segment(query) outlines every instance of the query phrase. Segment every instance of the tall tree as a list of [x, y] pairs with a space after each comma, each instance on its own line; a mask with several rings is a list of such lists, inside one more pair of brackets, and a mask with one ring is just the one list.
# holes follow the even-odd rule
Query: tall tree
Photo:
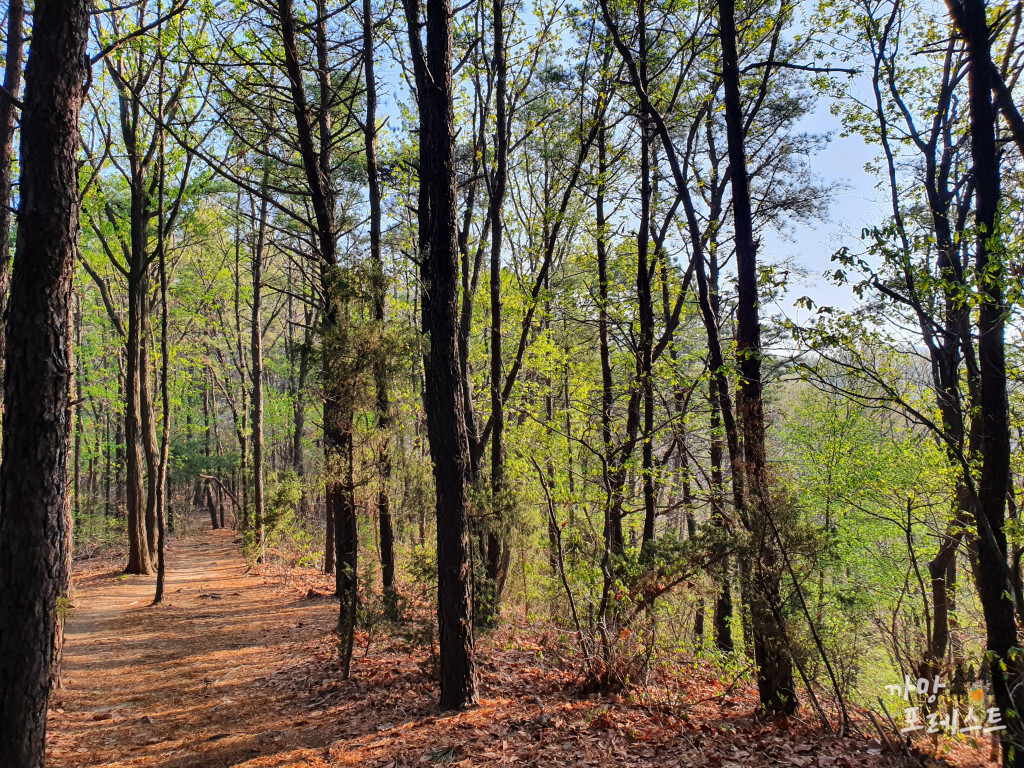
[[[427, 0], [424, 20], [419, 0], [403, 0], [414, 68], [419, 117], [419, 160], [418, 239], [423, 287], [423, 329], [430, 342], [425, 362], [424, 402], [436, 493], [438, 582], [438, 615], [440, 658], [440, 703], [443, 710], [459, 709], [476, 702], [476, 675], [472, 627], [468, 532], [469, 504], [467, 483], [470, 467], [458, 342], [459, 253], [456, 202], [455, 128], [452, 82], [452, 8], [450, 0]], [[425, 26], [425, 44], [421, 35]]]
[[488, 216], [492, 231], [489, 273], [489, 291], [491, 320], [490, 337], [490, 399], [491, 449], [490, 461], [491, 523], [485, 537], [486, 616], [478, 617], [485, 622], [490, 621], [497, 612], [503, 550], [507, 552], [507, 542], [503, 542], [499, 530], [505, 510], [505, 423], [503, 393], [504, 377], [502, 330], [502, 252], [504, 232], [503, 207], [506, 193], [509, 157], [509, 129], [505, 18], [505, 0], [494, 0], [492, 5], [493, 23], [493, 62], [495, 85], [495, 148], [494, 167], [490, 175], [489, 204]]
[[[156, 170], [157, 158], [169, 124], [187, 128], [194, 123], [202, 108], [182, 115], [183, 105], [192, 108], [193, 66], [186, 60], [175, 73], [168, 93], [159, 92], [158, 73], [166, 70], [168, 54], [142, 34], [162, 19], [161, 6], [148, 0], [127, 8], [117, 8], [102, 16], [97, 28], [101, 36], [124, 40], [104, 55], [102, 63], [112, 82], [117, 100], [116, 128], [125, 159], [113, 164], [122, 178], [114, 181], [102, 173], [110, 152], [88, 148], [86, 153], [95, 175], [92, 192], [87, 200], [88, 223], [116, 275], [124, 278], [127, 301], [127, 323], [113, 305], [111, 284], [82, 253], [83, 266], [99, 288], [111, 323], [123, 339], [126, 364], [124, 374], [124, 434], [127, 483], [126, 492], [129, 534], [128, 573], [147, 574], [153, 570], [157, 547], [157, 488], [159, 473], [159, 451], [152, 371], [153, 310], [152, 272], [158, 256], [153, 240], [160, 175]], [[187, 152], [164, 218], [158, 225], [171, 232], [183, 209], [182, 200], [189, 186], [193, 155]], [[94, 107], [107, 149], [114, 143], [114, 132], [102, 101]], [[90, 103], [102, 97], [94, 87]], [[155, 120], [158, 101], [163, 120]], [[127, 186], [125, 203], [119, 182]]]
[[1024, 700], [1014, 692], [1022, 664], [1010, 654], [1017, 646], [1018, 623], [1015, 611], [1016, 587], [1010, 575], [1005, 517], [1011, 477], [1011, 448], [1007, 391], [1005, 336], [1004, 252], [999, 231], [999, 208], [1001, 197], [1000, 167], [996, 141], [996, 115], [992, 95], [996, 85], [996, 74], [992, 64], [990, 31], [985, 0], [950, 0], [950, 6], [969, 53], [968, 88], [972, 164], [975, 195], [975, 269], [979, 285], [978, 336], [978, 366], [980, 373], [980, 446], [981, 464], [978, 488], [977, 526], [979, 570], [978, 587], [986, 622], [988, 661], [996, 701], [1009, 727], [1001, 735], [1004, 765], [1024, 766], [1024, 749], [1019, 742], [1024, 729], [1019, 716]]
[[322, 382], [324, 389], [323, 431], [327, 476], [326, 498], [327, 514], [334, 523], [337, 594], [340, 599], [339, 628], [343, 676], [347, 678], [353, 646], [358, 593], [358, 533], [355, 500], [354, 453], [355, 364], [353, 356], [348, 302], [351, 294], [350, 276], [339, 262], [336, 173], [333, 158], [338, 135], [346, 132], [333, 125], [332, 115], [339, 96], [333, 87], [327, 28], [329, 16], [324, 0], [317, 0], [313, 25], [317, 108], [311, 111], [306, 94], [298, 40], [294, 3], [290, 0], [277, 0], [277, 14], [302, 166], [314, 214], [313, 221], [321, 293], [324, 306], [322, 317]]
[[262, 561], [265, 555], [265, 478], [264, 441], [264, 352], [263, 291], [265, 253], [268, 236], [269, 165], [265, 159], [260, 188], [258, 221], [255, 241], [252, 246], [251, 263], [252, 295], [250, 352], [251, 356], [251, 392], [250, 401], [252, 413], [251, 420], [253, 460], [253, 499], [254, 505], [253, 526], [254, 542], [259, 560]]
[[757, 246], [754, 236], [740, 80], [734, 0], [718, 0], [722, 55], [722, 75], [732, 196], [737, 275], [738, 301], [736, 319], [740, 383], [737, 401], [737, 413], [742, 425], [745, 468], [753, 510], [749, 528], [753, 536], [756, 556], [754, 571], [756, 593], [751, 605], [755, 656], [758, 667], [758, 685], [762, 708], [773, 714], [796, 712], [797, 704], [791, 657], [782, 617], [780, 533], [774, 520], [768, 476], [761, 363], [761, 331], [758, 304]]
[[70, 564], [69, 452], [71, 447], [73, 375], [70, 314], [80, 205], [78, 183], [79, 118], [88, 68], [86, 45], [91, 3], [86, 0], [37, 0], [34, 7], [33, 39], [25, 74], [26, 90], [22, 116], [21, 167], [19, 221], [9, 307], [2, 464], [0, 468], [0, 644], [0, 763], [27, 768], [44, 766], [46, 719], [55, 641]]
[[[10, 280], [10, 251], [11, 199], [13, 175], [13, 159], [14, 141], [17, 125], [16, 101], [20, 94], [24, 37], [24, 0], [10, 0], [7, 15], [7, 34], [3, 90], [0, 94], [0, 382], [3, 382], [4, 348], [7, 334], [3, 333]], [[0, 401], [0, 412], [3, 405]]]
[[[385, 272], [381, 239], [382, 231], [381, 190], [377, 151], [377, 88], [374, 58], [375, 54], [374, 25], [371, 0], [363, 0], [362, 17], [364, 76], [366, 92], [366, 117], [363, 126], [369, 208], [369, 235], [373, 312], [379, 335], [384, 331], [387, 289], [387, 277]], [[374, 353], [373, 368], [378, 444], [376, 460], [378, 489], [377, 500], [383, 587], [389, 604], [394, 602], [395, 574], [394, 530], [391, 507], [390, 488], [392, 468], [390, 448], [390, 433], [392, 418], [387, 365], [387, 353], [381, 343]]]
[[[159, 374], [161, 405], [161, 437], [157, 470], [156, 497], [155, 502], [157, 522], [157, 581], [153, 603], [158, 604], [162, 601], [165, 589], [166, 571], [166, 557], [168, 469], [171, 422], [171, 402], [169, 384], [170, 347], [169, 335], [168, 274], [167, 268], [166, 233], [163, 224], [165, 215], [166, 177], [166, 148], [162, 132], [157, 149], [157, 241], [156, 245], [160, 303], [160, 370]], [[159, 82], [158, 89], [157, 122], [163, 122], [165, 87], [165, 61], [162, 54], [163, 38], [162, 23], [158, 33]], [[158, 14], [162, 17], [162, 9], [158, 3]]]

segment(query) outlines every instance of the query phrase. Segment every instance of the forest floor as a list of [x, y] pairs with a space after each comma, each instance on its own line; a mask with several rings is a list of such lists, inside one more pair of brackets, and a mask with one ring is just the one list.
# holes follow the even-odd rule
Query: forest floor
[[[107, 555], [76, 561], [74, 606], [67, 622], [63, 688], [51, 697], [47, 761], [50, 767], [97, 766], [182, 768], [337, 766], [598, 766], [882, 766], [936, 764], [929, 760], [895, 758], [864, 734], [843, 739], [824, 736], [809, 712], [782, 727], [754, 720], [755, 691], [717, 679], [717, 671], [694, 664], [680, 669], [670, 696], [582, 696], [572, 674], [544, 655], [537, 633], [506, 626], [478, 642], [481, 706], [458, 714], [439, 713], [427, 653], [388, 633], [359, 634], [350, 682], [339, 680], [334, 635], [337, 605], [327, 594], [332, 581], [311, 571], [270, 568], [252, 572], [240, 556], [237, 534], [224, 530], [171, 539], [165, 602], [152, 607], [153, 578], [122, 575], [122, 560]], [[986, 751], [959, 746], [947, 759], [962, 766], [983, 766]]]

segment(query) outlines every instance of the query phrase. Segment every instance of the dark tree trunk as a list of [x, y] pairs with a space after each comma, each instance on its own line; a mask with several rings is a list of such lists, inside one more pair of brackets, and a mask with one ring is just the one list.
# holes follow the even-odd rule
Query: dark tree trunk
[[[640, 198], [641, 207], [637, 239], [637, 259], [636, 282], [640, 335], [637, 353], [637, 378], [643, 402], [642, 451], [642, 481], [644, 505], [644, 519], [642, 541], [645, 547], [655, 539], [656, 498], [653, 449], [655, 408], [653, 374], [654, 317], [649, 256], [649, 246], [651, 238], [652, 198], [650, 136], [646, 118], [641, 118], [640, 125]], [[646, 92], [648, 86], [646, 7], [645, 0], [639, 0], [637, 7], [638, 18], [639, 72], [640, 83]]]
[[324, 574], [331, 574], [335, 572], [335, 518], [333, 512], [333, 508], [329, 500], [325, 500], [325, 545]]
[[936, 556], [927, 564], [932, 592], [932, 610], [933, 618], [932, 635], [929, 639], [928, 658], [924, 659], [928, 669], [923, 670], [923, 677], [940, 673], [947, 651], [950, 637], [950, 614], [953, 601], [952, 585], [947, 582], [950, 564], [955, 562], [956, 554], [962, 534], [962, 523], [958, 522], [955, 529], [951, 525]]
[[218, 510], [216, 501], [210, 480], [204, 481], [205, 491], [205, 496], [208, 512], [211, 518], [211, 526], [213, 530], [219, 529], [218, 520]]
[[[338, 262], [335, 190], [331, 184], [333, 170], [332, 155], [333, 138], [329, 108], [318, 109], [315, 136], [300, 65], [292, 0], [278, 0], [278, 9], [284, 53], [301, 156], [314, 214], [316, 240], [319, 248], [321, 290], [324, 302], [322, 329], [322, 379], [324, 394], [323, 429], [327, 479], [325, 491], [326, 515], [334, 521], [336, 586], [340, 601], [339, 624], [343, 674], [347, 677], [354, 636], [357, 594], [357, 552], [358, 548], [353, 471], [353, 441], [354, 375], [349, 362], [350, 348], [346, 279]], [[333, 97], [328, 52], [326, 3], [318, 0], [315, 26], [316, 72], [321, 106], [329, 104]]]
[[[293, 469], [299, 479], [305, 478], [304, 445], [306, 397], [305, 391], [310, 367], [310, 355], [313, 337], [312, 328], [315, 314], [312, 308], [307, 306], [304, 315], [303, 341], [298, 351], [298, 370], [293, 393], [293, 424], [291, 457]], [[300, 511], [305, 514], [309, 508], [309, 500], [306, 486], [304, 482], [300, 502]], [[333, 542], [330, 549], [333, 551]]]
[[104, 410], [104, 432], [105, 450], [103, 451], [105, 468], [103, 480], [104, 492], [104, 518], [110, 518], [112, 511], [112, 487], [111, 487], [114, 471], [112, 465], [112, 459], [116, 449], [114, 442], [112, 440], [109, 411]]
[[[17, 111], [12, 99], [0, 93], [0, 385], [3, 381], [6, 334], [4, 330], [7, 312], [8, 292], [10, 281], [10, 250], [11, 204], [13, 172], [13, 142], [17, 127]], [[7, 45], [3, 86], [7, 94], [18, 99], [20, 92], [24, 38], [24, 0], [10, 0], [7, 15]], [[0, 400], [0, 414], [4, 406]]]
[[[374, 30], [371, 0], [363, 0], [362, 18], [364, 67], [366, 88], [366, 120], [364, 128], [364, 140], [367, 168], [367, 180], [370, 209], [370, 254], [372, 270], [372, 294], [374, 318], [380, 334], [384, 331], [387, 284], [381, 247], [381, 197], [376, 144], [377, 122], [376, 116], [377, 96], [374, 62]], [[391, 512], [390, 487], [392, 468], [390, 449], [391, 411], [387, 366], [387, 352], [382, 343], [373, 360], [373, 371], [376, 399], [375, 405], [378, 437], [378, 448], [376, 457], [378, 481], [377, 504], [382, 572], [382, 586], [389, 605], [394, 602], [395, 572], [394, 530]]]
[[[209, 459], [212, 454], [211, 447], [211, 427], [210, 418], [211, 402], [210, 379], [208, 371], [204, 370], [203, 395], [204, 455], [207, 460], [206, 470], [209, 471]], [[208, 479], [201, 479], [201, 483], [205, 489], [205, 500], [211, 519], [212, 530], [218, 530], [218, 521], [216, 501], [212, 489], [212, 482]]]
[[251, 436], [253, 456], [254, 517], [253, 521], [254, 543], [259, 561], [263, 560], [265, 555], [264, 524], [265, 513], [264, 452], [264, 382], [262, 301], [263, 263], [267, 235], [269, 166], [265, 166], [262, 175], [257, 236], [252, 255], [251, 273], [252, 281], [251, 336], [250, 343], [251, 365]]
[[489, 292], [491, 319], [490, 339], [491, 471], [491, 523], [486, 538], [485, 576], [486, 582], [483, 623], [491, 623], [497, 615], [501, 597], [503, 551], [508, 547], [501, 534], [507, 514], [506, 508], [504, 434], [505, 420], [503, 391], [504, 373], [502, 329], [502, 290], [503, 206], [506, 193], [509, 148], [508, 143], [509, 123], [507, 97], [506, 37], [504, 26], [505, 0], [494, 0], [492, 5], [493, 21], [493, 63], [495, 78], [495, 152], [494, 167], [490, 182], [490, 204], [489, 215], [492, 231], [490, 259]]
[[233, 399], [228, 389], [229, 382], [220, 382], [225, 398], [231, 411], [240, 458], [238, 467], [232, 476], [233, 493], [239, 500], [236, 516], [240, 512], [240, 523], [243, 536], [249, 533], [251, 524], [249, 503], [250, 429], [248, 422], [251, 414], [251, 406], [247, 404], [250, 392], [246, 384], [246, 357], [243, 351], [242, 308], [241, 289], [243, 276], [242, 261], [242, 190], [238, 189], [235, 208], [236, 222], [235, 230], [233, 283], [234, 295], [233, 309], [234, 319], [235, 366], [239, 374], [239, 396], [237, 400]]
[[141, 440], [141, 355], [145, 283], [140, 287], [141, 276], [137, 274], [128, 274], [128, 296], [127, 363], [125, 373], [125, 392], [126, 402], [124, 422], [126, 481], [126, 492], [129, 552], [126, 573], [135, 574], [150, 574], [152, 567], [146, 525], [146, 501], [145, 474]]
[[[166, 575], [166, 538], [167, 532], [168, 488], [167, 475], [170, 445], [171, 405], [169, 386], [169, 358], [170, 352], [169, 329], [168, 280], [166, 259], [165, 200], [166, 170], [164, 141], [161, 133], [158, 148], [157, 230], [157, 250], [160, 296], [160, 371], [159, 378], [161, 405], [161, 436], [156, 473], [156, 484], [155, 503], [157, 531], [157, 580], [153, 604], [160, 604], [163, 599]], [[159, 73], [158, 123], [163, 121], [165, 75], [161, 41], [158, 45]]]
[[1010, 651], [1017, 646], [1017, 618], [1015, 614], [1015, 584], [1010, 574], [1006, 534], [1004, 528], [1011, 456], [1006, 380], [1004, 317], [1005, 313], [1003, 253], [997, 229], [1000, 182], [999, 158], [996, 143], [996, 115], [992, 99], [995, 75], [991, 67], [991, 44], [984, 0], [953, 0], [954, 16], [967, 47], [970, 64], [968, 79], [971, 148], [975, 193], [975, 222], [977, 229], [975, 266], [981, 298], [978, 313], [978, 361], [980, 373], [980, 444], [981, 464], [976, 515], [978, 535], [978, 589], [985, 617], [991, 679], [995, 699], [1007, 728], [1000, 733], [1004, 765], [1024, 766], [1024, 750], [1019, 745], [1024, 734], [1018, 714], [1022, 709], [1022, 696], [1011, 694], [1021, 670], [1020, 661], [1010, 658]]
[[[450, 0], [426, 0], [426, 22], [422, 21], [418, 0], [404, 0], [416, 82], [420, 121], [419, 142], [419, 173], [420, 189], [418, 209], [424, 328], [430, 343], [425, 365], [424, 405], [436, 488], [439, 628], [441, 707], [448, 711], [476, 703], [476, 676], [472, 628], [468, 533], [468, 479], [470, 464], [458, 346], [458, 312], [459, 278], [456, 205], [455, 137], [452, 80], [452, 9]], [[426, 49], [420, 32], [426, 26]]]
[[341, 466], [337, 468], [342, 474], [342, 480], [329, 490], [338, 496], [333, 500], [335, 525], [336, 590], [340, 601], [339, 621], [338, 630], [342, 680], [349, 678], [351, 658], [354, 646], [354, 632], [358, 602], [358, 539], [357, 520], [354, 499], [354, 446], [352, 440], [352, 431], [349, 427], [343, 431], [345, 438], [340, 448], [339, 457]]
[[753, 537], [756, 555], [752, 576], [754, 592], [751, 596], [751, 616], [755, 655], [758, 668], [758, 685], [762, 709], [772, 714], [790, 714], [796, 711], [797, 701], [790, 654], [783, 622], [781, 591], [781, 556], [776, 540], [778, 534], [771, 513], [768, 484], [761, 368], [761, 350], [756, 255], [745, 148], [734, 0], [718, 0], [724, 100], [733, 204], [738, 296], [737, 315], [737, 351], [741, 379], [737, 407], [742, 427], [745, 467], [751, 502], [750, 529]]
[[60, 602], [68, 587], [70, 552], [69, 454], [71, 449], [73, 380], [71, 310], [79, 210], [78, 178], [79, 120], [87, 67], [86, 49], [90, 4], [85, 0], [37, 0], [34, 6], [32, 46], [26, 70], [26, 89], [22, 119], [20, 206], [7, 329], [5, 403], [0, 490], [0, 684], [0, 765], [39, 768], [44, 765], [47, 708], [55, 650], [59, 658], [60, 630], [67, 605]]
[[151, 307], [148, 288], [146, 291], [140, 375], [141, 395], [141, 410], [143, 434], [143, 444], [147, 479], [146, 488], [145, 523], [150, 560], [154, 565], [157, 561], [158, 538], [157, 503], [159, 475], [159, 451], [156, 428], [157, 419], [154, 405], [151, 355], [152, 333]]
[[[607, 133], [603, 124], [598, 133], [598, 180], [595, 205], [596, 247], [598, 274], [598, 325], [602, 380], [602, 405], [601, 416], [602, 438], [605, 456], [606, 476], [612, 462], [612, 411], [614, 400], [609, 331], [608, 303], [609, 291], [607, 240], [607, 220], [604, 207], [608, 168], [607, 159]], [[621, 553], [623, 546], [623, 537], [621, 517], [611, 499], [611, 477], [606, 477], [605, 484], [609, 498], [605, 504], [604, 536], [606, 553], [605, 558]]]
[[[695, 273], [698, 286], [698, 301], [708, 341], [708, 364], [712, 372], [708, 395], [711, 400], [710, 443], [712, 523], [721, 530], [719, 588], [714, 614], [716, 646], [729, 653], [734, 649], [731, 620], [733, 611], [732, 584], [732, 564], [727, 539], [730, 529], [730, 521], [726, 513], [724, 496], [723, 449], [723, 434], [730, 463], [733, 505], [741, 519], [745, 516], [746, 504], [744, 474], [738, 429], [735, 419], [723, 354], [718, 320], [720, 312], [719, 273], [716, 238], [713, 233], [708, 246], [707, 272], [703, 253], [695, 256]], [[720, 214], [721, 206], [717, 202], [713, 207], [714, 212]]]
[[[711, 410], [710, 429], [711, 521], [720, 530], [720, 534], [724, 539], [727, 528], [724, 502], [723, 447], [721, 437], [721, 415], [718, 392], [719, 380], [713, 376], [709, 382], [709, 398]], [[727, 653], [733, 653], [732, 620], [733, 605], [732, 601], [730, 555], [724, 540], [719, 546], [720, 566], [717, 572], [718, 588], [714, 610], [714, 635], [716, 647]], [[717, 315], [718, 294], [717, 285], [717, 266], [712, 255], [713, 278], [712, 283], [714, 289], [712, 300]]]

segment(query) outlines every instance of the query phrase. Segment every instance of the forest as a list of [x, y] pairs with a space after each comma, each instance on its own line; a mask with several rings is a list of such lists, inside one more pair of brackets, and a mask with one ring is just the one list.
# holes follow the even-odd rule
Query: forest
[[[1017, 84], [1024, 67], [1024, 5], [1004, 0], [234, 0], [8, 0], [0, 10], [4, 68], [0, 99], [0, 766], [532, 765], [1024, 765], [1024, 294], [1024, 127]], [[854, 179], [834, 166], [851, 146], [868, 158]]]

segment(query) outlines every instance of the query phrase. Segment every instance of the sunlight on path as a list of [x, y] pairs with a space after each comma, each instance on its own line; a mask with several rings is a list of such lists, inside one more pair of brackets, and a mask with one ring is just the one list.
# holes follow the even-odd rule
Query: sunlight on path
[[65, 689], [53, 695], [49, 724], [48, 765], [60, 768], [71, 766], [233, 766], [267, 751], [278, 751], [285, 736], [263, 728], [281, 728], [280, 718], [267, 718], [282, 708], [267, 680], [292, 660], [280, 645], [321, 633], [302, 626], [321, 616], [329, 628], [330, 606], [301, 603], [275, 589], [268, 589], [265, 577], [247, 575], [233, 531], [210, 531], [187, 539], [174, 541], [168, 553], [169, 568], [165, 604], [151, 607], [154, 577], [126, 576], [111, 568], [84, 576], [77, 582], [75, 606], [68, 620], [65, 653]]

